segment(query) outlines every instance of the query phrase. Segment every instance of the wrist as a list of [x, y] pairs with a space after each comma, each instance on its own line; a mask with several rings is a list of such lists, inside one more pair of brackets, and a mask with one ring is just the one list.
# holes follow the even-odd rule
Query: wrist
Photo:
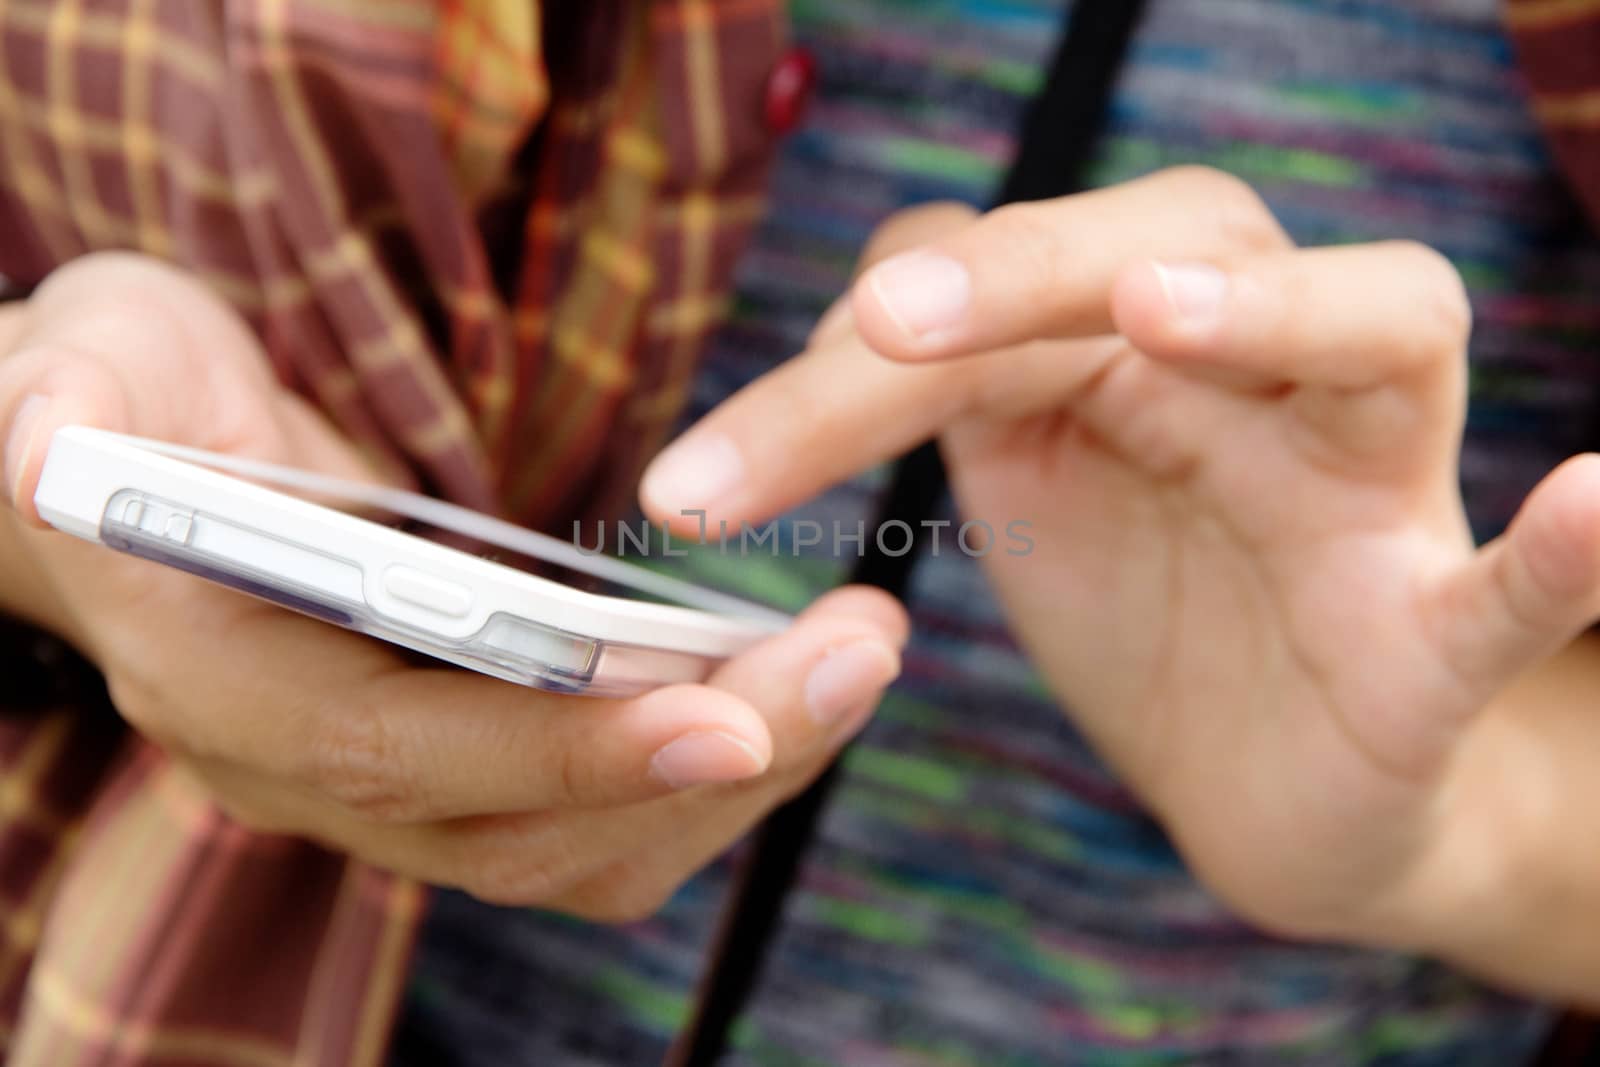
[[1456, 961], [1475, 959], [1494, 951], [1516, 924], [1512, 914], [1522, 910], [1519, 899], [1535, 888], [1528, 882], [1526, 856], [1538, 850], [1530, 835], [1543, 832], [1539, 811], [1548, 804], [1541, 788], [1522, 788], [1510, 772], [1527, 758], [1519, 749], [1526, 740], [1487, 721], [1474, 727], [1434, 800], [1431, 829], [1414, 862], [1375, 918], [1373, 938], [1385, 946]]
[[[1592, 769], [1600, 733], [1592, 727], [1593, 694], [1600, 690], [1600, 645], [1587, 637], [1534, 669], [1501, 695], [1467, 730], [1436, 803], [1436, 831], [1396, 897], [1380, 935], [1383, 943], [1441, 958], [1483, 977], [1532, 994], [1600, 1002], [1600, 949], [1592, 935], [1591, 917], [1600, 906], [1600, 855], [1593, 823]], [[1573, 775], [1581, 768], [1584, 786]]]

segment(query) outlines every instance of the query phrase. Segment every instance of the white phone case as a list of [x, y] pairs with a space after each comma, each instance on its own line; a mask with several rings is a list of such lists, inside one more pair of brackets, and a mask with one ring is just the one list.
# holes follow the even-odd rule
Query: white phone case
[[[781, 629], [790, 620], [780, 613], [608, 558], [585, 555], [571, 545], [431, 498], [82, 427], [67, 427], [52, 437], [35, 502], [43, 519], [67, 533], [198, 575], [315, 617], [500, 678], [549, 691], [617, 696], [704, 678], [716, 664]], [[386, 510], [708, 611], [628, 600], [584, 592], [211, 469]]]

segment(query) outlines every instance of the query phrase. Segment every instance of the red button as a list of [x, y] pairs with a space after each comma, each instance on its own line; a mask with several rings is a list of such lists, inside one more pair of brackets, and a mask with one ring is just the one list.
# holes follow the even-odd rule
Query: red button
[[764, 106], [765, 123], [771, 132], [779, 135], [789, 133], [801, 124], [816, 84], [817, 64], [815, 58], [807, 49], [797, 47], [789, 50], [774, 67], [768, 81]]

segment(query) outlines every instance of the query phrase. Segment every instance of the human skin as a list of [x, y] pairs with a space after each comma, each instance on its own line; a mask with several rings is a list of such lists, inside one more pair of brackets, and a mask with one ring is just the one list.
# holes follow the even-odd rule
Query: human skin
[[657, 459], [641, 488], [646, 510], [690, 533], [702, 522], [756, 522], [931, 436], [939, 440], [962, 514], [995, 522], [1031, 521], [1032, 553], [991, 552], [983, 562], [1018, 638], [1079, 727], [1161, 820], [1199, 877], [1246, 918], [1285, 936], [1397, 947], [1437, 954], [1515, 988], [1600, 1005], [1600, 716], [1600, 645], [1579, 636], [1600, 614], [1600, 457], [1576, 456], [1547, 477], [1500, 540], [1474, 546], [1457, 486], [1471, 311], [1458, 275], [1440, 255], [1409, 242], [1298, 250], [1247, 185], [1219, 172], [1185, 167], [1096, 193], [990, 212], [941, 205], [904, 214], [880, 231], [852, 293], [821, 323], [808, 350], [725, 402]]
[[553, 696], [462, 671], [419, 667], [389, 647], [157, 565], [110, 552], [43, 527], [31, 502], [52, 429], [76, 422], [360, 478], [375, 476], [319, 414], [277, 384], [262, 351], [243, 323], [195, 280], [170, 267], [129, 254], [101, 254], [75, 261], [54, 273], [27, 302], [0, 309], [0, 441], [5, 443], [4, 493], [0, 503], [0, 612], [32, 621], [69, 640], [99, 667], [122, 716], [193, 775], [224, 809], [251, 828], [312, 838], [380, 866], [506, 904], [537, 905], [593, 919], [628, 920], [650, 913], [685, 879], [772, 807], [812, 779], [868, 717], [897, 668], [908, 625], [897, 603], [876, 591], [847, 588], [820, 600], [787, 631], [722, 666], [704, 685], [671, 686], [628, 701]]

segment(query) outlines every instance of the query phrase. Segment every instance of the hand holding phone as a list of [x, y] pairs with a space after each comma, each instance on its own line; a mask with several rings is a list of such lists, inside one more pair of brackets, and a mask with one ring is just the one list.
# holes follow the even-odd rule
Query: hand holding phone
[[541, 905], [595, 918], [628, 918], [649, 910], [686, 876], [816, 772], [865, 717], [895, 672], [907, 625], [898, 604], [867, 590], [845, 590], [823, 599], [788, 629], [719, 666], [703, 684], [673, 685], [626, 699], [581, 698], [537, 692], [464, 671], [416, 667], [389, 647], [144, 560], [129, 558], [39, 527], [32, 501], [50, 438], [61, 425], [80, 424], [370, 480], [356, 455], [318, 415], [279, 385], [248, 329], [193, 279], [151, 261], [120, 255], [88, 257], [60, 270], [35, 293], [0, 359], [0, 417], [10, 509], [0, 524], [0, 588], [37, 590], [28, 603], [4, 602], [7, 609], [47, 623], [76, 643], [103, 670], [120, 711], [140, 732], [191, 768], [221, 805], [251, 825], [311, 837], [386, 867], [498, 901]]

